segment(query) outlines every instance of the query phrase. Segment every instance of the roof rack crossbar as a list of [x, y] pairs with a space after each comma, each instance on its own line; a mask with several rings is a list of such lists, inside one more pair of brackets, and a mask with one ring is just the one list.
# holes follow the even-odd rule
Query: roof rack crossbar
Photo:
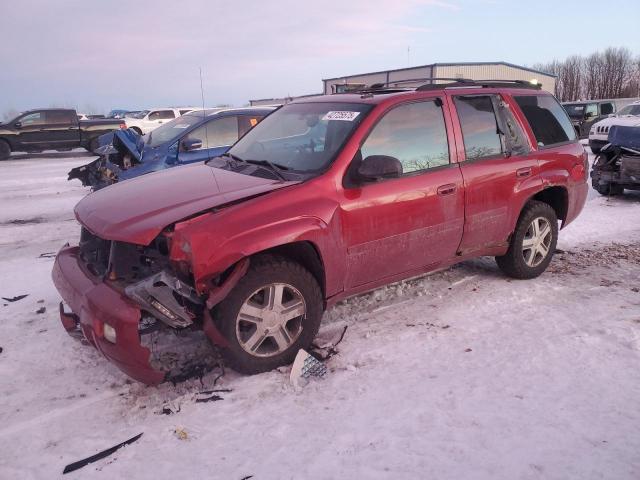
[[522, 80], [496, 79], [481, 79], [477, 80], [459, 79], [453, 84], [444, 84], [446, 85], [429, 83], [421, 86], [416, 89], [417, 91], [428, 90], [438, 88], [474, 87], [473, 86], [486, 88], [487, 87], [507, 87], [511, 86], [515, 88], [541, 89], [541, 83], [531, 83], [530, 81]]
[[[422, 91], [438, 89], [480, 87], [484, 88], [495, 87], [506, 87], [536, 89], [541, 89], [541, 83], [534, 83], [524, 80], [495, 79], [481, 80], [475, 80], [464, 78], [440, 77], [424, 77], [422, 78], [417, 78], [375, 83], [370, 85], [348, 90], [341, 93], [359, 93], [364, 94], [389, 93], [412, 90], [418, 91]], [[408, 83], [423, 83], [415, 87], [401, 86]], [[449, 82], [447, 83], [434, 83], [436, 82]]]
[[472, 82], [472, 80], [465, 79], [461, 78], [441, 77], [423, 77], [421, 78], [416, 78], [376, 83], [374, 83], [367, 88], [372, 89], [379, 89], [391, 86], [395, 87], [401, 84], [407, 83], [430, 82], [440, 81], [463, 82]]

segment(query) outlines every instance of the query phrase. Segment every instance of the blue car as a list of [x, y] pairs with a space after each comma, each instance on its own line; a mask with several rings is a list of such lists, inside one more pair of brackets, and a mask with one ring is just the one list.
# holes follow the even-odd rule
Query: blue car
[[247, 108], [198, 110], [188, 113], [162, 125], [145, 136], [141, 136], [130, 129], [117, 131], [102, 136], [99, 140], [100, 147], [95, 152], [101, 155], [98, 159], [86, 165], [72, 169], [69, 173], [69, 180], [79, 178], [84, 186], [90, 186], [96, 190], [111, 184], [148, 173], [182, 165], [203, 161], [223, 154], [241, 137], [261, 120], [275, 109], [274, 107], [252, 107]]

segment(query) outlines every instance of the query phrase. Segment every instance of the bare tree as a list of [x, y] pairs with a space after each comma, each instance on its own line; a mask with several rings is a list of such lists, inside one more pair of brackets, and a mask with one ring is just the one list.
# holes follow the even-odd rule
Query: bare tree
[[583, 98], [595, 99], [608, 98], [618, 98], [626, 96], [640, 96], [640, 57], [634, 58], [632, 52], [624, 47], [610, 47], [601, 52], [595, 52], [585, 57], [573, 55], [562, 61], [554, 60], [550, 62], [534, 65], [536, 69], [556, 75], [555, 94], [561, 101], [574, 101]]
[[560, 71], [560, 80], [562, 84], [562, 101], [574, 101], [580, 99], [582, 88], [582, 81], [583, 59], [577, 55], [572, 55], [563, 62]]

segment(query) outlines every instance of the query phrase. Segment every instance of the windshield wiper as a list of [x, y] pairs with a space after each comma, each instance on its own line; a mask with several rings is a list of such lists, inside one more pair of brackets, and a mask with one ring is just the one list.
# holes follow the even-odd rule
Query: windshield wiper
[[260, 166], [268, 169], [274, 173], [279, 179], [283, 181], [287, 181], [286, 177], [281, 173], [284, 170], [289, 170], [289, 167], [282, 165], [274, 163], [268, 160], [262, 160], [244, 159], [237, 156], [231, 153], [227, 152], [220, 155], [220, 157], [225, 157], [233, 160], [236, 167], [240, 163]]
[[276, 164], [268, 160], [256, 160], [251, 159], [247, 160], [242, 160], [247, 163], [269, 168], [273, 173], [275, 173], [278, 178], [283, 181], [287, 181], [286, 177], [281, 173], [284, 170], [289, 170], [289, 168], [283, 165]]
[[243, 162], [241, 163], [246, 163], [243, 159], [227, 152], [217, 156], [209, 158], [205, 160], [205, 164], [207, 164], [212, 160], [216, 158], [221, 158], [225, 157], [227, 159], [227, 163], [232, 163], [228, 161], [231, 160], [233, 161], [233, 166], [236, 167], [238, 163]]

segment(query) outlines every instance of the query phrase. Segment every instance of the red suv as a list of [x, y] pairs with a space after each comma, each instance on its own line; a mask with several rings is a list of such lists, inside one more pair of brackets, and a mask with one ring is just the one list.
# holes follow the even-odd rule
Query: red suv
[[500, 268], [511, 277], [524, 279], [539, 276], [551, 261], [560, 228], [577, 218], [587, 196], [587, 157], [564, 110], [552, 95], [524, 82], [466, 81], [436, 84], [432, 79], [417, 88], [386, 88], [382, 84], [364, 91], [307, 98], [284, 106], [268, 116], [222, 156], [200, 163], [143, 176], [90, 194], [77, 205], [74, 213], [83, 226], [79, 246], [62, 248], [53, 268], [53, 281], [72, 312], [68, 313], [61, 302], [61, 321], [69, 331], [80, 330], [89, 341], [130, 376], [145, 383], [160, 383], [168, 374], [149, 340], [158, 331], [178, 337], [197, 331], [219, 347], [231, 367], [245, 373], [258, 373], [292, 361], [299, 348], [308, 348], [318, 330], [324, 309], [349, 296], [478, 256], [494, 255]]

